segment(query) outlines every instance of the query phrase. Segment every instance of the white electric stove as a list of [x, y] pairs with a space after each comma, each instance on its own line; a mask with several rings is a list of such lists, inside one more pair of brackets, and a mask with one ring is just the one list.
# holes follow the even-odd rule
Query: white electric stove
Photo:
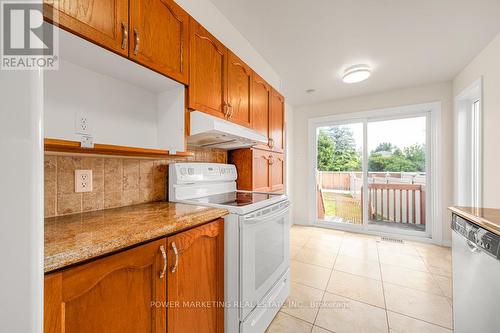
[[225, 218], [225, 333], [263, 333], [270, 323], [289, 294], [289, 238], [290, 232], [289, 201], [285, 195], [280, 194], [237, 191], [236, 187], [237, 171], [235, 165], [208, 163], [178, 163], [169, 165], [169, 201], [227, 209], [230, 213]]

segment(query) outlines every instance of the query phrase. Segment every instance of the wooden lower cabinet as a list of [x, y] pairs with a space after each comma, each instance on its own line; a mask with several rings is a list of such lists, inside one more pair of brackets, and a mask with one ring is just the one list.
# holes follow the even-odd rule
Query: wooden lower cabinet
[[262, 192], [284, 192], [284, 187], [285, 161], [284, 154], [256, 148], [249, 148], [247, 149], [240, 149], [229, 152], [229, 163], [236, 165], [238, 174], [237, 185], [239, 190], [244, 190]]
[[167, 250], [166, 238], [122, 252], [53, 274], [47, 275], [45, 279], [45, 305], [44, 332], [86, 333], [91, 332], [116, 332], [124, 333], [149, 332], [162, 333], [166, 332], [166, 307], [157, 304], [165, 304], [166, 298], [167, 275], [161, 276], [164, 263], [162, 252]]
[[168, 316], [167, 320], [168, 332], [183, 333], [197, 332], [210, 333], [224, 333], [224, 309], [221, 305], [224, 300], [224, 223], [221, 219], [202, 226], [168, 238], [168, 258], [169, 262], [168, 279]]
[[174, 236], [155, 241], [84, 264], [46, 275], [44, 293], [44, 333], [73, 333], [106, 332], [126, 333], [149, 332], [159, 333], [172, 332], [211, 332], [224, 333], [224, 313], [222, 307], [195, 306], [201, 302], [205, 301], [218, 303], [224, 301], [224, 252], [223, 219], [215, 221], [178, 234]]

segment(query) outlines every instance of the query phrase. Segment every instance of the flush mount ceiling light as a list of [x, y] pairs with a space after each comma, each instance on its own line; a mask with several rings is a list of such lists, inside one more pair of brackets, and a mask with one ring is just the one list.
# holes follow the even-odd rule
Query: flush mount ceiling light
[[355, 65], [348, 68], [344, 71], [343, 80], [344, 83], [355, 83], [363, 81], [369, 78], [371, 74], [371, 70], [369, 66], [367, 65], [359, 64], [361, 65]]

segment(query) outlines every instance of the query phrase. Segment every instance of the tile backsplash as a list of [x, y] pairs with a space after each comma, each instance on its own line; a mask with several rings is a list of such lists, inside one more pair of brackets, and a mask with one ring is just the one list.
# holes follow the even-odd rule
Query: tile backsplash
[[[116, 157], [99, 157], [80, 155], [74, 155], [46, 154], [44, 163], [45, 179], [44, 183], [45, 211], [45, 217], [51, 217], [125, 206], [142, 203], [165, 200], [165, 186], [169, 163], [185, 161], [227, 163], [227, 153], [221, 150], [211, 149], [189, 149], [196, 154], [192, 157], [179, 158], [175, 157], [159, 160]], [[76, 169], [92, 170], [93, 178], [93, 191], [85, 193], [74, 193], [74, 173]]]

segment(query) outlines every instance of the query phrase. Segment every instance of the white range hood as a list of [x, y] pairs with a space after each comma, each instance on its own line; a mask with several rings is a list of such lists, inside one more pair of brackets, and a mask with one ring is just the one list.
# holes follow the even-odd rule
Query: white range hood
[[209, 148], [216, 148], [229, 150], [234, 149], [249, 147], [259, 144], [267, 145], [268, 141], [267, 137], [258, 133], [253, 130], [207, 114], [199, 111], [192, 111], [190, 114], [190, 135], [188, 138], [188, 144], [193, 146]]

